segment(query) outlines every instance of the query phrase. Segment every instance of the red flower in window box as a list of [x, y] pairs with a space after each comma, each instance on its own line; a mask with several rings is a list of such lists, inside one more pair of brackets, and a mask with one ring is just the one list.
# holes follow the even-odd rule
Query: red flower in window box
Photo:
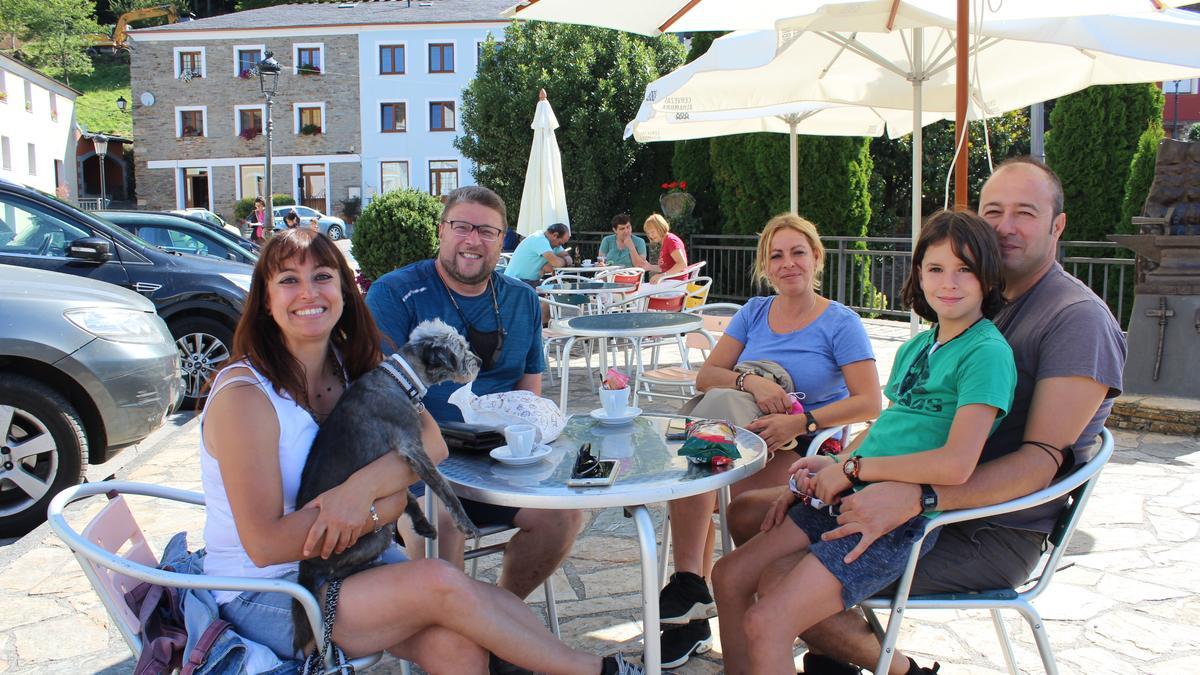
[[238, 77], [241, 79], [251, 79], [254, 75], [251, 69], [244, 69], [239, 72]]
[[310, 64], [302, 64], [297, 68], [299, 75], [321, 75], [321, 70], [318, 65]]
[[239, 134], [241, 138], [248, 141], [252, 140], [260, 134], [259, 130], [253, 127], [249, 127], [242, 130], [240, 134]]
[[198, 129], [194, 127], [190, 126], [184, 126], [181, 131], [181, 137], [198, 137], [201, 135]]

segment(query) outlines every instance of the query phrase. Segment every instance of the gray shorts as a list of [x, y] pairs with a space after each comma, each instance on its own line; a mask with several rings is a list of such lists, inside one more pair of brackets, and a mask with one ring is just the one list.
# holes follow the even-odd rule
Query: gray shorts
[[[853, 563], [845, 564], [844, 557], [861, 541], [861, 534], [855, 534], [829, 541], [820, 540], [822, 534], [838, 526], [836, 518], [825, 508], [814, 508], [798, 500], [788, 511], [788, 516], [809, 537], [811, 554], [842, 583], [841, 597], [845, 608], [849, 609], [865, 599], [873, 596], [898, 578], [904, 570], [912, 544], [923, 532], [926, 519], [922, 516], [916, 516], [875, 541]], [[938, 530], [927, 535], [922, 543], [921, 555], [927, 553], [938, 539]]]
[[[292, 596], [277, 592], [246, 591], [218, 607], [220, 617], [231, 623], [238, 634], [271, 649], [283, 661], [303, 659], [303, 655], [293, 652]], [[392, 544], [371, 566], [403, 562], [407, 559], [397, 545]], [[299, 571], [293, 570], [282, 578], [296, 583]]]
[[[936, 544], [929, 553], [921, 558], [914, 575], [911, 593], [917, 595], [1012, 588], [1028, 580], [1044, 549], [1046, 536], [1042, 533], [1002, 526], [982, 521], [968, 521], [939, 528], [940, 535]], [[896, 590], [894, 582], [879, 594], [889, 596]]]

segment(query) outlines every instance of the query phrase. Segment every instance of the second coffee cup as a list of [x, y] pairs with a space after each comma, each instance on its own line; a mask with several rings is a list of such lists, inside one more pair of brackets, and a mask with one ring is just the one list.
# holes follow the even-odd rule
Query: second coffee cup
[[514, 457], [525, 457], [531, 454], [536, 441], [536, 428], [530, 424], [514, 424], [505, 427], [504, 434], [510, 454]]

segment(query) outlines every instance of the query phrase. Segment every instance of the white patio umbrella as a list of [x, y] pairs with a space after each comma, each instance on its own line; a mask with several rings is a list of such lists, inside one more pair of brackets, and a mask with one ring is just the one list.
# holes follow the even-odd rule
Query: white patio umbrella
[[570, 224], [562, 174], [561, 157], [554, 131], [559, 125], [543, 88], [539, 93], [539, 98], [531, 127], [534, 133], [517, 223], [517, 232], [523, 236], [528, 236], [555, 223]]
[[[606, 0], [602, 2], [581, 2], [577, 0], [525, 0], [506, 10], [503, 15], [524, 20], [537, 20], [598, 26], [648, 35], [677, 32], [775, 29], [778, 20], [808, 16], [813, 22], [812, 28], [828, 30], [890, 30], [895, 27], [953, 25], [956, 15], [957, 0]], [[1050, 17], [1126, 14], [1191, 4], [1196, 0], [1004, 0], [986, 4], [989, 21], [1029, 20]]]
[[[886, 131], [893, 139], [911, 132], [912, 116], [909, 111], [822, 103], [802, 102], [798, 103], [757, 108], [738, 108], [690, 113], [656, 110], [649, 103], [643, 103], [636, 118], [627, 125], [624, 136], [642, 142], [686, 140], [756, 132], [788, 133], [789, 137], [790, 210], [795, 213], [798, 208], [798, 167], [797, 138], [798, 134], [832, 136], [880, 136]], [[926, 125], [949, 116], [927, 113], [922, 116], [922, 123]]]

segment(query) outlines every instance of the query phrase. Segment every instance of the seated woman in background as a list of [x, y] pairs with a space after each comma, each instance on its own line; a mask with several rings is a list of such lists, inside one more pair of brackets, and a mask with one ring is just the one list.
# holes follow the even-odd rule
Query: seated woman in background
[[[300, 509], [293, 501], [309, 449], [320, 425], [351, 382], [381, 362], [381, 338], [343, 255], [328, 238], [303, 227], [282, 231], [265, 244], [253, 273], [249, 297], [237, 329], [230, 364], [217, 374], [201, 420], [201, 476], [206, 501], [205, 574], [296, 579], [299, 559], [340, 552], [374, 529], [373, 517], [394, 521], [403, 513], [407, 489], [418, 477], [398, 453], [386, 454]], [[376, 560], [376, 566], [345, 578], [331, 638], [352, 658], [383, 650], [420, 664], [426, 672], [485, 673], [489, 671], [489, 651], [501, 659], [535, 671], [586, 675], [643, 672], [619, 656], [603, 657], [572, 650], [555, 638], [520, 600], [508, 592], [472, 579], [441, 560], [406, 561], [395, 547]], [[290, 596], [277, 593], [217, 591], [220, 615], [244, 637], [268, 646], [282, 660], [294, 659]], [[423, 411], [419, 430], [427, 453], [437, 463], [448, 455], [437, 424]]]
[[[752, 394], [761, 415], [747, 426], [765, 440], [772, 456], [763, 470], [732, 485], [733, 496], [748, 490], [787, 484], [789, 467], [798, 455], [776, 450], [800, 436], [794, 452], [805, 453], [808, 435], [817, 429], [875, 419], [881, 408], [881, 394], [873, 349], [860, 319], [854, 311], [817, 293], [824, 261], [824, 249], [814, 224], [787, 212], [770, 219], [760, 237], [754, 276], [777, 290], [774, 296], [752, 298], [739, 310], [697, 374], [696, 388], [703, 393], [718, 388], [737, 389]], [[663, 666], [675, 667], [712, 645], [708, 618], [715, 615], [715, 605], [704, 578], [712, 565], [713, 537], [711, 517], [716, 501], [715, 492], [669, 502], [675, 574], [660, 594]], [[791, 378], [795, 390], [804, 394], [805, 415], [790, 415], [790, 394], [773, 381], [758, 375], [743, 375], [734, 370], [735, 364], [753, 360], [772, 360], [784, 368]]]
[[628, 253], [633, 266], [639, 267], [653, 273], [649, 280], [653, 284], [664, 275], [682, 271], [688, 264], [686, 249], [681, 238], [670, 232], [670, 225], [664, 217], [658, 214], [653, 214], [644, 221], [643, 230], [652, 243], [661, 243], [659, 258], [657, 264], [650, 263], [637, 249], [632, 237], [621, 244]]

